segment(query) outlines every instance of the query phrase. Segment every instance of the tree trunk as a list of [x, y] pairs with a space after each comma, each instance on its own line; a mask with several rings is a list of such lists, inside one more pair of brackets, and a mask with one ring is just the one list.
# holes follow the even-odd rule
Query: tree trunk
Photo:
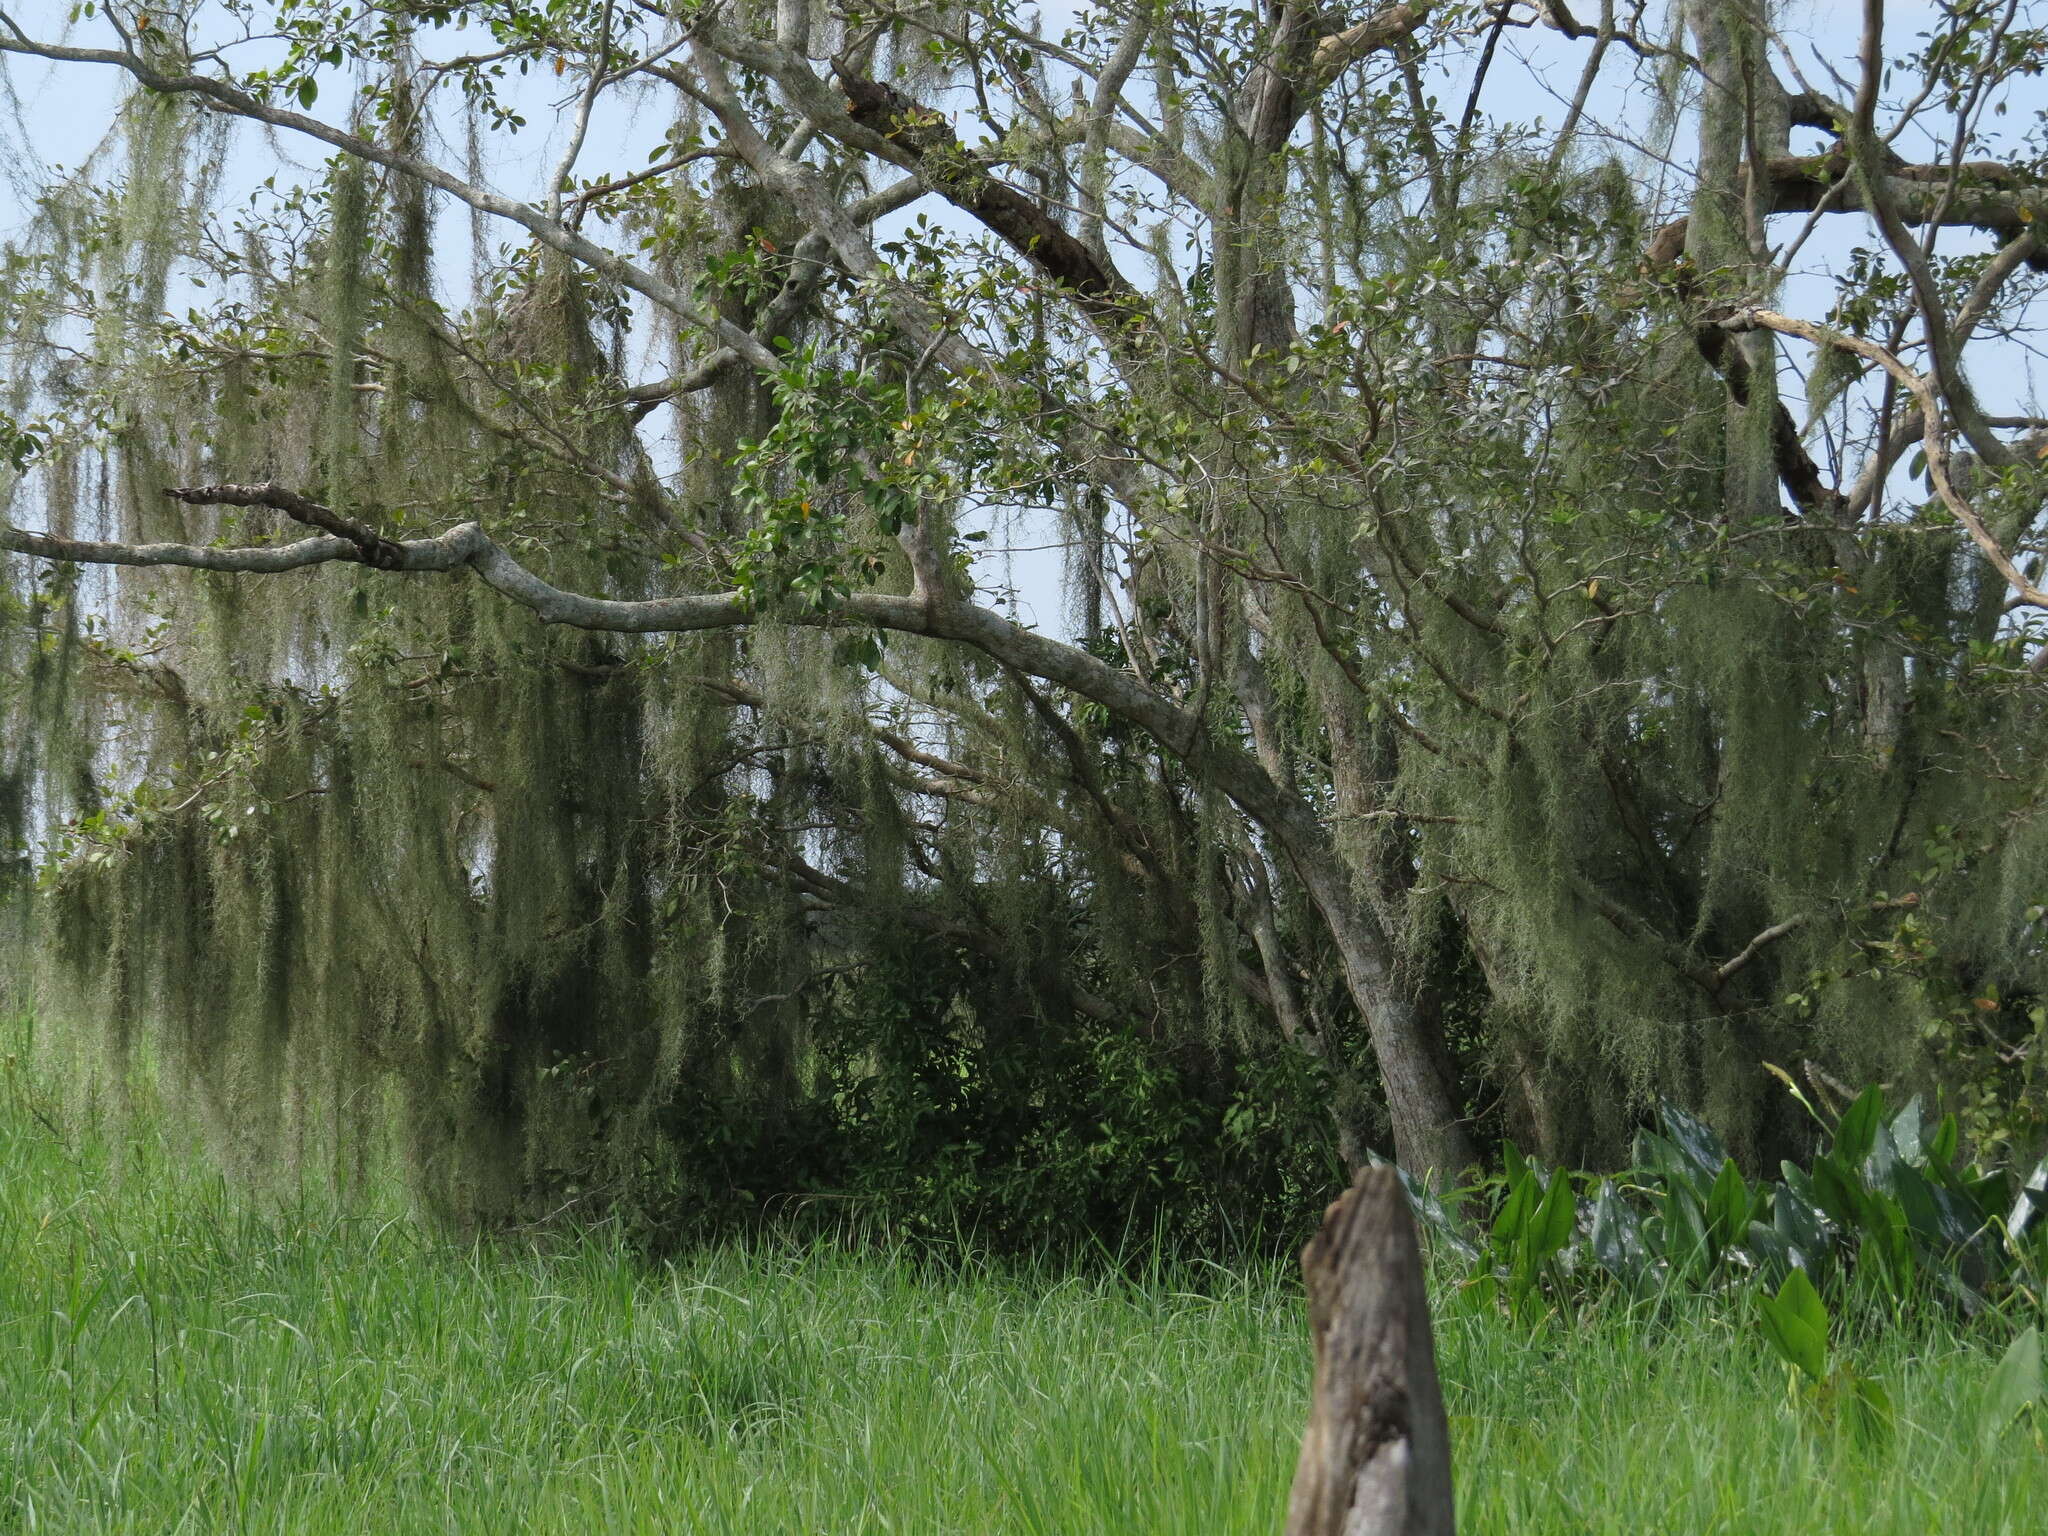
[[1447, 1423], [1437, 1376], [1420, 1249], [1397, 1171], [1384, 1166], [1366, 1170], [1328, 1212], [1321, 1229], [1302, 1254], [1317, 1365], [1309, 1419], [1290, 1502], [1286, 1536], [1453, 1536], [1454, 1516]]

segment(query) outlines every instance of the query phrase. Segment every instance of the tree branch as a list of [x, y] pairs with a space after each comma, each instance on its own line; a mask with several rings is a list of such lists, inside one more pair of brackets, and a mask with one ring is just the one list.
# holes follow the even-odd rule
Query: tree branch
[[902, 147], [923, 183], [975, 217], [1047, 275], [1073, 290], [1090, 316], [1103, 323], [1127, 317], [1126, 306], [1138, 297], [1125, 278], [1085, 243], [1066, 231], [1039, 204], [995, 176], [965, 149], [942, 115], [913, 101], [889, 85], [859, 75], [835, 59], [834, 70], [847, 95], [847, 116], [854, 122]]
[[252, 485], [221, 484], [186, 488], [165, 488], [163, 496], [187, 505], [261, 506], [280, 511], [294, 520], [350, 542], [361, 562], [383, 570], [402, 569], [403, 549], [363, 522], [340, 514], [275, 482]]
[[1821, 325], [1754, 307], [1745, 307], [1720, 320], [1721, 327], [1732, 332], [1766, 329], [1848, 351], [1878, 364], [1912, 394], [1920, 412], [1928, 472], [1939, 498], [2025, 605], [2048, 609], [2048, 594], [2027, 578], [1955, 487], [1951, 476], [1940, 402], [1934, 384], [1875, 343]]
[[[2032, 181], [2002, 162], [1982, 161], [1955, 167], [1933, 164], [1892, 166], [1869, 182], [1904, 223], [1977, 228], [2008, 244], [2031, 230], [2037, 220], [2048, 220], [2048, 184]], [[1838, 150], [1819, 155], [1771, 157], [1764, 162], [1765, 188], [1760, 201], [1765, 214], [1810, 213], [1820, 209], [1842, 213], [1876, 213], [1867, 196], [1867, 187], [1847, 178], [1852, 168], [1848, 155]], [[1684, 250], [1690, 219], [1681, 218], [1657, 230], [1645, 251], [1646, 259], [1655, 267], [1674, 263]], [[2048, 249], [2036, 249], [2025, 258], [2030, 267], [2048, 272]], [[1959, 175], [1962, 183], [1948, 196], [1946, 184], [1952, 175]]]
[[[1711, 973], [1711, 989], [1716, 991], [1731, 978], [1752, 963], [1764, 949], [1804, 927], [1813, 919], [1813, 913], [1802, 913], [1760, 931], [1748, 941], [1742, 950]], [[1862, 910], [1879, 911], [1916, 907], [1921, 899], [1917, 893], [1908, 893], [1900, 897], [1868, 903]]]

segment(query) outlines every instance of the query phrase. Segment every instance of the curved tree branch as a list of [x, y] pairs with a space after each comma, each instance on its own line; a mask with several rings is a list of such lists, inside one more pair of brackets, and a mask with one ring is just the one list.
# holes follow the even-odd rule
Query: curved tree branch
[[1721, 328], [1733, 332], [1764, 329], [1847, 351], [1881, 366], [1912, 395], [1918, 408], [1929, 476], [1941, 501], [2025, 605], [2048, 609], [2048, 594], [2027, 578], [1952, 482], [1940, 400], [1934, 382], [1907, 366], [1878, 344], [1825, 326], [1751, 306], [1735, 311], [1719, 321]]

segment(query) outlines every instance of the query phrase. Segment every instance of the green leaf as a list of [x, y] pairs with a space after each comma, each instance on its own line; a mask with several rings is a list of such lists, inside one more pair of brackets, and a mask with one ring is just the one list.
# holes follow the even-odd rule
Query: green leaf
[[1576, 1209], [1568, 1175], [1561, 1168], [1552, 1174], [1546, 1197], [1537, 1211], [1525, 1237], [1526, 1248], [1532, 1265], [1546, 1261], [1560, 1252], [1569, 1241], [1575, 1225]]
[[834, 659], [839, 665], [873, 670], [879, 667], [883, 653], [883, 644], [879, 632], [866, 632], [843, 638], [834, 647]]
[[1779, 1231], [1754, 1220], [1748, 1227], [1742, 1245], [1755, 1261], [1760, 1272], [1765, 1275], [1783, 1275], [1800, 1266], [1803, 1256]]
[[2042, 1344], [2039, 1328], [2031, 1325], [2013, 1340], [1985, 1385], [1979, 1408], [1979, 1435], [1987, 1450], [2000, 1438], [2016, 1416], [2044, 1395]]
[[1517, 1246], [1539, 1201], [1539, 1188], [1533, 1175], [1525, 1168], [1520, 1177], [1513, 1182], [1507, 1199], [1495, 1220], [1491, 1232], [1495, 1251], [1506, 1254]]
[[1396, 1168], [1396, 1173], [1417, 1220], [1437, 1239], [1447, 1244], [1468, 1264], [1476, 1264], [1483, 1256], [1480, 1249], [1467, 1234], [1461, 1219], [1431, 1191], [1403, 1170]]
[[1673, 1104], [1665, 1103], [1659, 1105], [1659, 1119], [1670, 1142], [1683, 1156], [1686, 1162], [1699, 1177], [1702, 1188], [1715, 1178], [1728, 1156], [1726, 1147], [1711, 1127]]
[[1968, 1245], [1980, 1227], [1965, 1202], [1950, 1190], [1933, 1184], [1916, 1168], [1902, 1163], [1893, 1172], [1892, 1187], [1911, 1229], [1935, 1252], [1952, 1252]]
[[1871, 1270], [1884, 1280], [1887, 1291], [1894, 1299], [1903, 1299], [1912, 1284], [1918, 1268], [1911, 1239], [1903, 1213], [1894, 1201], [1880, 1194], [1871, 1196], [1868, 1206], [1865, 1235], [1858, 1253], [1858, 1270]]
[[1801, 1187], [1789, 1180], [1778, 1188], [1773, 1203], [1773, 1225], [1795, 1248], [1816, 1259], [1829, 1249], [1821, 1212], [1811, 1199], [1810, 1184]]
[[1590, 1245], [1594, 1260], [1625, 1286], [1633, 1290], [1640, 1284], [1648, 1267], [1648, 1252], [1643, 1240], [1640, 1218], [1634, 1208], [1616, 1195], [1611, 1182], [1603, 1180], [1594, 1201]]
[[1759, 1303], [1767, 1339], [1782, 1358], [1814, 1382], [1823, 1380], [1826, 1373], [1828, 1318], [1824, 1304], [1803, 1271], [1793, 1269], [1775, 1297], [1760, 1293]]
[[1860, 1229], [1865, 1225], [1864, 1208], [1866, 1203], [1860, 1179], [1833, 1155], [1823, 1155], [1815, 1159], [1810, 1175], [1815, 1202], [1836, 1223], [1850, 1230]]
[[296, 90], [296, 95], [302, 109], [310, 110], [318, 97], [318, 85], [314, 77], [309, 75], [301, 78]]
[[1945, 1166], [1953, 1162], [1959, 1146], [1959, 1127], [1957, 1119], [1953, 1112], [1944, 1116], [1927, 1148], [1927, 1160], [1932, 1163]]
[[1717, 1247], [1725, 1249], [1740, 1242], [1745, 1235], [1749, 1217], [1750, 1197], [1748, 1188], [1732, 1159], [1724, 1160], [1706, 1203], [1706, 1222], [1710, 1236]]
[[1899, 1157], [1909, 1163], [1921, 1161], [1924, 1137], [1924, 1120], [1921, 1099], [1916, 1094], [1893, 1119], [1889, 1129]]
[[1780, 1289], [1777, 1299], [1794, 1307], [1800, 1317], [1825, 1343], [1830, 1321], [1826, 1307], [1810, 1279], [1803, 1271], [1795, 1271]]
[[1708, 1239], [1699, 1201], [1681, 1184], [1673, 1183], [1668, 1188], [1664, 1203], [1663, 1244], [1664, 1256], [1675, 1269], [1688, 1269], [1706, 1253]]
[[1881, 1090], [1873, 1086], [1864, 1091], [1843, 1115], [1838, 1125], [1834, 1143], [1834, 1154], [1850, 1169], [1858, 1168], [1872, 1151], [1878, 1130], [1882, 1123], [1884, 1106]]

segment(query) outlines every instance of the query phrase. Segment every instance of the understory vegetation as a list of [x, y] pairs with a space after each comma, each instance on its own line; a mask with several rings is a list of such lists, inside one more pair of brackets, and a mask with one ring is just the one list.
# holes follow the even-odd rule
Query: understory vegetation
[[[339, 1201], [321, 1180], [260, 1200], [195, 1160], [188, 1134], [143, 1101], [118, 1122], [56, 1092], [20, 1055], [10, 1055], [0, 1104], [0, 1528], [25, 1532], [499, 1532], [513, 1529], [693, 1532], [1265, 1533], [1280, 1521], [1306, 1408], [1309, 1353], [1297, 1282], [1284, 1266], [1149, 1258], [1126, 1269], [983, 1258], [957, 1242], [752, 1240], [688, 1248], [655, 1262], [609, 1229], [451, 1246], [405, 1215], [402, 1189], [379, 1182]], [[1997, 1421], [1992, 1378], [2007, 1332], [1932, 1309], [1899, 1321], [1869, 1297], [1844, 1305], [1832, 1347], [1891, 1400], [1889, 1430], [1875, 1436], [1813, 1411], [1745, 1307], [1696, 1296], [1648, 1306], [1609, 1301], [1511, 1326], [1439, 1289], [1437, 1329], [1464, 1527], [1473, 1531], [1776, 1533], [2031, 1533], [2048, 1501], [2048, 1447], [2033, 1409]]]

